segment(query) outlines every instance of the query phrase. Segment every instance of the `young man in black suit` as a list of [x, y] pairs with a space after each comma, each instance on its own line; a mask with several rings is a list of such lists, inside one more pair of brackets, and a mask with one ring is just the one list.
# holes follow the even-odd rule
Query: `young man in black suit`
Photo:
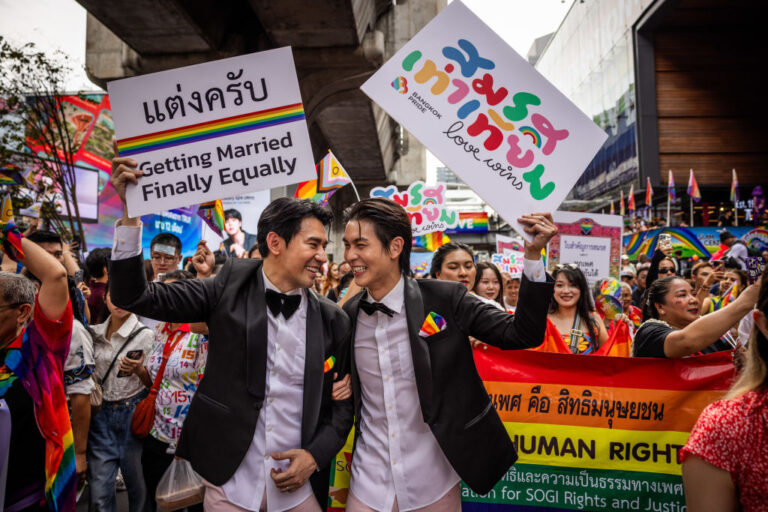
[[[209, 348], [205, 374], [192, 401], [175, 454], [190, 461], [195, 470], [206, 480], [205, 510], [219, 511], [267, 510], [320, 511], [307, 480], [319, 469], [328, 465], [344, 443], [352, 423], [352, 400], [332, 400], [334, 374], [344, 375], [349, 344], [350, 319], [334, 303], [309, 291], [321, 266], [327, 261], [325, 250], [330, 212], [314, 203], [283, 198], [272, 202], [264, 211], [258, 222], [258, 243], [263, 260], [230, 258], [214, 278], [176, 281], [168, 284], [146, 282], [141, 253], [141, 221], [124, 213], [115, 230], [115, 241], [110, 268], [110, 287], [112, 302], [129, 311], [176, 323], [206, 322], [209, 330]], [[126, 184], [140, 181], [142, 173], [131, 158], [114, 158], [111, 182], [124, 204]]]
[[540, 251], [557, 231], [550, 214], [535, 214], [519, 218], [534, 241], [525, 243], [525, 266], [516, 313], [512, 316], [468, 294], [465, 286], [453, 282], [412, 279], [410, 273], [411, 224], [405, 209], [385, 198], [364, 199], [349, 209], [344, 237], [345, 259], [352, 267], [356, 284], [366, 289], [343, 305], [352, 322], [352, 383], [356, 416], [356, 440], [351, 469], [351, 482], [347, 508], [350, 512], [407, 510], [452, 511], [461, 510], [459, 480], [463, 480], [480, 495], [489, 491], [517, 459], [516, 451], [487, 394], [474, 365], [469, 336], [506, 350], [537, 347], [544, 339], [549, 302], [553, 292], [553, 281], [546, 275]]

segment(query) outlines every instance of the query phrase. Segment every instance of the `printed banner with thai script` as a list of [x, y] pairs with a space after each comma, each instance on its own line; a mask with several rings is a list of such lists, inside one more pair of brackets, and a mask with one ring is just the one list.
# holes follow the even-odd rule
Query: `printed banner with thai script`
[[573, 263], [579, 266], [591, 286], [598, 280], [610, 277], [618, 279], [620, 274], [620, 260], [622, 245], [622, 217], [618, 215], [611, 215], [565, 211], [557, 211], [553, 213], [553, 218], [558, 228], [558, 234], [553, 237], [548, 246], [548, 265], [550, 272], [559, 264]]
[[643, 358], [590, 357], [529, 351], [502, 351], [490, 348], [475, 351], [475, 361], [490, 397], [518, 450], [519, 460], [489, 494], [479, 497], [463, 486], [463, 510], [470, 512], [530, 510], [534, 507], [546, 507], [550, 510], [683, 510], [685, 503], [678, 454], [703, 408], [723, 396], [733, 377], [733, 366], [730, 352], [674, 360]]
[[[685, 504], [678, 454], [702, 410], [710, 403], [721, 398], [729, 386], [733, 376], [731, 352], [724, 352], [675, 360], [571, 355], [522, 350], [506, 352], [490, 347], [475, 350], [475, 362], [490, 398], [518, 449], [519, 459], [488, 494], [481, 496], [462, 485], [462, 510], [466, 512], [549, 511], [582, 510], [648, 510], [683, 511]], [[328, 511], [343, 510], [347, 499], [352, 442], [348, 443], [336, 458], [332, 472]]]
[[119, 155], [133, 158], [144, 173], [137, 185], [127, 188], [128, 214], [137, 216], [300, 182], [316, 178], [313, 156], [291, 49], [286, 47], [110, 82], [108, 86]]
[[608, 136], [600, 128], [508, 45], [459, 0], [454, 0], [372, 76], [362, 87], [363, 91], [426, 146], [522, 235], [527, 237], [517, 219], [520, 215], [543, 211], [555, 211]]

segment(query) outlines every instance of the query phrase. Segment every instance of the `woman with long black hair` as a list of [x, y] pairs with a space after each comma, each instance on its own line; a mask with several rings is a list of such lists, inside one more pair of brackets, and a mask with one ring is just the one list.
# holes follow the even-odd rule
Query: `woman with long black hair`
[[561, 334], [566, 345], [570, 347], [572, 352], [578, 354], [589, 354], [595, 351], [609, 338], [604, 324], [595, 311], [591, 301], [587, 280], [576, 264], [564, 264], [557, 267], [553, 274], [555, 280], [554, 295], [550, 306], [549, 319]]

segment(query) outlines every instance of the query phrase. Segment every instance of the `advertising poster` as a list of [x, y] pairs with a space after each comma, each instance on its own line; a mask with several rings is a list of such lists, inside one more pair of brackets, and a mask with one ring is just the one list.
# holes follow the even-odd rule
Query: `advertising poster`
[[548, 269], [551, 273], [558, 264], [572, 263], [579, 266], [591, 286], [597, 281], [609, 277], [620, 279], [620, 261], [622, 245], [622, 217], [617, 215], [607, 215], [581, 212], [555, 211], [552, 216], [560, 232], [551, 239], [548, 248]]
[[361, 86], [365, 93], [419, 140], [522, 235], [523, 231], [516, 219], [521, 215], [539, 211], [555, 211], [608, 136], [462, 3], [456, 0], [450, 4]]
[[138, 216], [313, 179], [316, 172], [291, 48], [285, 47], [111, 82], [108, 86], [113, 112], [119, 155], [134, 158], [145, 173], [136, 186], [129, 186], [126, 194], [130, 216]]

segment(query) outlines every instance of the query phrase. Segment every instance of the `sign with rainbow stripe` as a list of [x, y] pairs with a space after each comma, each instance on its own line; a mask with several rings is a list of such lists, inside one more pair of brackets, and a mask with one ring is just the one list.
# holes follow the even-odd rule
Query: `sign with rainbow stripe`
[[603, 131], [459, 0], [455, 0], [446, 7], [374, 74], [360, 89], [426, 146], [524, 237], [528, 237], [517, 222], [519, 216], [533, 212], [554, 211], [569, 192], [607, 137]]
[[129, 186], [127, 193], [128, 212], [133, 217], [304, 181], [316, 177], [308, 131], [291, 49], [285, 47], [112, 82], [108, 86], [119, 155], [133, 158], [144, 173], [137, 186]]
[[[474, 351], [475, 362], [490, 399], [518, 450], [519, 459], [487, 495], [478, 495], [462, 484], [462, 510], [466, 512], [551, 511], [657, 510], [682, 511], [685, 505], [680, 465], [677, 456], [702, 410], [710, 403], [721, 398], [730, 384], [733, 374], [731, 352], [724, 352], [675, 360], [597, 356], [591, 357], [526, 350], [504, 351], [490, 347]], [[344, 509], [348, 495], [353, 433], [337, 457], [332, 470], [327, 511], [336, 512]]]

